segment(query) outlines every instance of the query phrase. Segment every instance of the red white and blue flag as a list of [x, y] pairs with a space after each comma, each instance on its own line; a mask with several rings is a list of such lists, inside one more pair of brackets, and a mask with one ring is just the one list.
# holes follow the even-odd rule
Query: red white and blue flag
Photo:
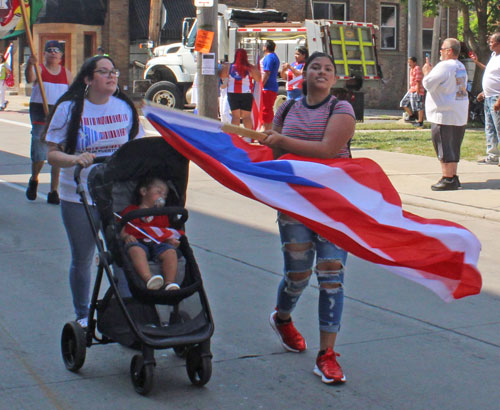
[[10, 67], [12, 67], [12, 57], [13, 43], [10, 43], [3, 55], [3, 57], [5, 61], [9, 66]]
[[374, 161], [365, 158], [324, 160], [315, 158], [306, 158], [288, 154], [274, 161], [270, 149], [264, 146], [247, 144], [239, 137], [221, 131], [221, 124], [213, 120], [152, 106], [144, 106], [143, 113], [168, 143], [226, 187], [252, 199], [259, 201], [297, 219], [322, 236], [358, 257], [382, 266], [399, 275], [425, 286], [447, 301], [480, 293], [482, 280], [477, 266], [481, 245], [477, 238], [463, 226], [446, 220], [426, 219], [403, 210], [400, 197], [384, 172]]
[[[253, 88], [252, 90], [253, 98], [251, 116], [254, 130], [258, 130], [262, 124], [261, 109], [262, 82], [260, 81], [257, 82], [253, 81]], [[260, 67], [260, 56], [257, 56], [256, 61], [256, 67]]]

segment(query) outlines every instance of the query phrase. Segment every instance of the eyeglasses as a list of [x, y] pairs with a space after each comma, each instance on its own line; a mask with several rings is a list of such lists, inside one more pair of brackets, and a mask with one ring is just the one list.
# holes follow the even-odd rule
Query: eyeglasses
[[95, 70], [94, 72], [104, 76], [107, 77], [111, 77], [111, 75], [118, 77], [120, 76], [120, 71], [117, 69], [108, 70], [102, 69], [98, 69], [100, 70]]
[[49, 47], [51, 48], [47, 48], [46, 51], [48, 53], [59, 53], [62, 51], [59, 48], [55, 47]]

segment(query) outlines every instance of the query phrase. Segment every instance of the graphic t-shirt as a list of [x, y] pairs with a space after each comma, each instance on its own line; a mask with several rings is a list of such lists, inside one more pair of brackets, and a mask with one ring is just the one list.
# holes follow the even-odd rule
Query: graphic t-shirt
[[467, 85], [467, 73], [464, 65], [459, 61], [455, 59], [448, 59], [438, 63], [423, 80], [423, 84], [428, 93], [425, 100], [425, 106], [426, 116], [429, 121], [436, 124], [447, 125], [462, 126], [467, 123], [468, 113], [468, 95], [466, 87]]
[[276, 92], [278, 91], [278, 79], [277, 77], [279, 69], [280, 63], [279, 59], [275, 53], [271, 53], [266, 55], [261, 61], [261, 72], [263, 77], [266, 71], [270, 72], [269, 78], [263, 86], [263, 90], [268, 90]]
[[[97, 156], [109, 156], [129, 140], [129, 134], [133, 121], [132, 110], [125, 101], [112, 96], [106, 104], [97, 105], [85, 100], [77, 141], [76, 154], [86, 152], [93, 153]], [[47, 142], [61, 144], [65, 142], [67, 129], [73, 103], [69, 101], [65, 101], [58, 106], [51, 121], [46, 137]], [[76, 186], [74, 180], [74, 167], [61, 168], [60, 181], [60, 198], [66, 201], [80, 203], [80, 197], [76, 192]], [[88, 198], [90, 198], [87, 188], [87, 177], [91, 167], [81, 170], [81, 180]], [[144, 135], [141, 126], [136, 139]]]

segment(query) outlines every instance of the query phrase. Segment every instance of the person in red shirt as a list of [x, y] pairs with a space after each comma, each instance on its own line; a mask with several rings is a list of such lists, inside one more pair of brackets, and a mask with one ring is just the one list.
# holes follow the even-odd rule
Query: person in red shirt
[[[135, 219], [125, 225], [120, 234], [126, 245], [126, 249], [136, 273], [145, 281], [148, 290], [158, 290], [165, 286], [166, 291], [180, 289], [179, 285], [175, 281], [178, 263], [177, 250], [180, 236], [179, 232], [170, 228], [168, 216], [164, 215], [157, 216], [147, 216]], [[132, 204], [121, 212], [122, 217], [134, 210], [164, 206], [168, 193], [168, 185], [163, 179], [156, 177], [149, 177], [140, 181], [137, 185], [133, 195]], [[162, 275], [152, 275], [149, 267], [148, 260], [156, 260], [160, 263]]]
[[409, 89], [403, 98], [400, 103], [400, 107], [403, 108], [408, 115], [409, 121], [413, 118], [416, 118], [415, 126], [423, 127], [424, 114], [423, 105], [425, 90], [422, 83], [423, 75], [421, 68], [417, 65], [417, 61], [416, 57], [410, 57], [408, 60], [408, 64], [410, 68]]
[[[28, 200], [33, 201], [37, 198], [38, 178], [41, 171], [47, 158], [47, 144], [44, 143], [43, 134], [47, 120], [44, 110], [43, 105], [42, 93], [36, 77], [34, 66], [38, 64], [37, 57], [33, 55], [28, 58], [25, 74], [27, 82], [33, 84], [29, 108], [32, 127], [31, 152], [32, 169], [26, 192], [26, 196]], [[58, 40], [50, 40], [45, 44], [45, 48], [43, 62], [40, 66], [41, 78], [50, 112], [53, 108], [58, 100], [68, 89], [73, 80], [71, 72], [62, 65], [63, 50], [63, 46]], [[51, 166], [51, 172], [50, 191], [47, 195], [47, 203], [57, 205], [61, 202], [58, 193], [60, 168], [56, 166]]]

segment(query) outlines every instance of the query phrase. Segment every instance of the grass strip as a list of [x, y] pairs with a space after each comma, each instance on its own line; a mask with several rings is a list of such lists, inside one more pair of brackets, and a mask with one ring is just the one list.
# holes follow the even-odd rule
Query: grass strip
[[[365, 149], [373, 149], [434, 157], [436, 156], [432, 143], [430, 130], [426, 129], [417, 131], [395, 131], [390, 129], [385, 132], [378, 131], [373, 133], [366, 131], [359, 133], [355, 133], [352, 142], [352, 148]], [[461, 159], [465, 160], [474, 161], [485, 156], [485, 138], [484, 133], [481, 129], [475, 130], [468, 129], [465, 134], [461, 149]], [[361, 128], [357, 124], [357, 129]]]

